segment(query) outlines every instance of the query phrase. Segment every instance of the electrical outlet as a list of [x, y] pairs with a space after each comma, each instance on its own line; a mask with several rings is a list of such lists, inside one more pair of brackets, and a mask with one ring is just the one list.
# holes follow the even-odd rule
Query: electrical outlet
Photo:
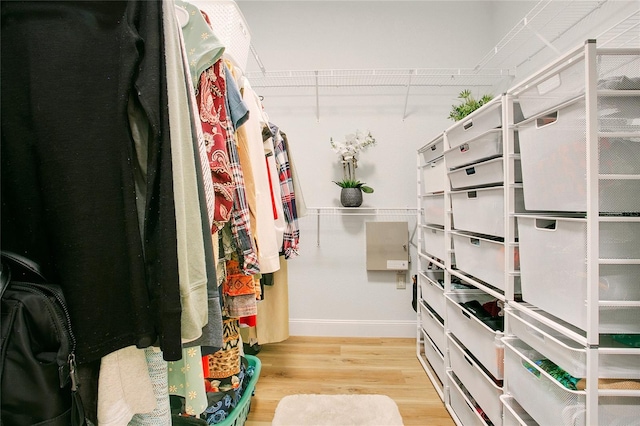
[[396, 276], [396, 288], [399, 289], [406, 289], [406, 274], [402, 272], [398, 272]]

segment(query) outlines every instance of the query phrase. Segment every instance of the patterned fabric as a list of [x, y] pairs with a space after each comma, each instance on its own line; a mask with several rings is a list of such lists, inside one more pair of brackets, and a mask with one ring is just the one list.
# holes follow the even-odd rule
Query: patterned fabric
[[299, 255], [299, 230], [293, 182], [288, 155], [286, 148], [284, 139], [275, 125], [270, 123], [271, 130], [274, 136], [274, 151], [276, 163], [278, 167], [278, 172], [280, 183], [282, 201], [286, 224], [283, 240], [283, 254], [286, 259], [290, 259]]
[[225, 128], [221, 120], [222, 104], [219, 100], [224, 98], [224, 93], [216, 83], [217, 79], [221, 72], [221, 61], [217, 61], [214, 65], [201, 74], [197, 100], [201, 123], [215, 194], [215, 202], [213, 210], [213, 220], [212, 233], [221, 228], [230, 220], [233, 201], [234, 185], [228, 151]]
[[168, 376], [169, 394], [181, 396], [185, 399], [185, 404], [184, 409], [186, 414], [191, 415], [198, 415], [205, 411], [208, 404], [206, 394], [204, 379], [204, 374], [201, 361], [202, 356], [200, 347], [191, 347], [183, 349], [183, 354], [181, 360], [168, 363]]
[[249, 209], [246, 198], [244, 186], [244, 177], [240, 163], [232, 123], [227, 117], [225, 97], [221, 95], [225, 94], [225, 77], [224, 68], [221, 68], [217, 74], [214, 83], [217, 88], [217, 93], [222, 94], [213, 98], [215, 107], [219, 112], [219, 118], [223, 128], [230, 161], [230, 167], [232, 174], [234, 185], [234, 191], [233, 208], [230, 222], [236, 246], [243, 259], [243, 273], [247, 275], [259, 274], [258, 257], [251, 229], [249, 218]]
[[255, 295], [255, 287], [253, 277], [242, 274], [238, 260], [232, 259], [227, 262], [227, 274], [223, 289], [223, 293], [230, 296], [247, 295], [249, 294], [253, 296]]
[[131, 426], [165, 426], [171, 424], [171, 417], [168, 387], [168, 375], [167, 362], [163, 360], [163, 356], [162, 352], [152, 347], [145, 348], [145, 353], [149, 374], [156, 399], [156, 408], [149, 413], [139, 414], [135, 414], [128, 425]]
[[202, 363], [205, 378], [219, 379], [232, 376], [239, 373], [240, 369], [240, 336], [238, 319], [225, 317], [223, 323], [223, 333], [224, 339], [223, 348], [215, 353], [202, 357]]

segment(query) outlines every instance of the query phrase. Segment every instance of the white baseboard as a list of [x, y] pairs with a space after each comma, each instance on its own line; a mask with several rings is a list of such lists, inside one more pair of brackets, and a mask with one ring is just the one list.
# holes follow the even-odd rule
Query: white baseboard
[[416, 337], [417, 321], [377, 320], [340, 320], [318, 319], [289, 319], [289, 334], [293, 336], [315, 336], [338, 337]]

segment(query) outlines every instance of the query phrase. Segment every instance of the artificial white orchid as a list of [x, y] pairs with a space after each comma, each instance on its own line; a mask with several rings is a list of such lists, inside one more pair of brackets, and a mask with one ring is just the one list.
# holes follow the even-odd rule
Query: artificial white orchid
[[330, 142], [332, 150], [340, 155], [345, 180], [355, 180], [355, 170], [357, 167], [357, 154], [376, 144], [376, 140], [369, 131], [364, 132], [357, 129], [355, 133], [347, 134], [343, 142], [337, 142], [332, 138], [330, 138]]

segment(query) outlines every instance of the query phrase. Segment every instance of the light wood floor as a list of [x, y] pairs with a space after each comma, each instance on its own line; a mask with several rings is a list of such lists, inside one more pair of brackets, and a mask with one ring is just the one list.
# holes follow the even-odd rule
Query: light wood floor
[[383, 394], [389, 396], [397, 403], [405, 425], [450, 426], [454, 424], [444, 405], [435, 391], [415, 354], [416, 339], [400, 338], [337, 338], [315, 337], [291, 337], [284, 342], [264, 345], [258, 356], [261, 361], [262, 369], [256, 388], [246, 426], [266, 426], [271, 424], [277, 404], [282, 397], [293, 394]]

